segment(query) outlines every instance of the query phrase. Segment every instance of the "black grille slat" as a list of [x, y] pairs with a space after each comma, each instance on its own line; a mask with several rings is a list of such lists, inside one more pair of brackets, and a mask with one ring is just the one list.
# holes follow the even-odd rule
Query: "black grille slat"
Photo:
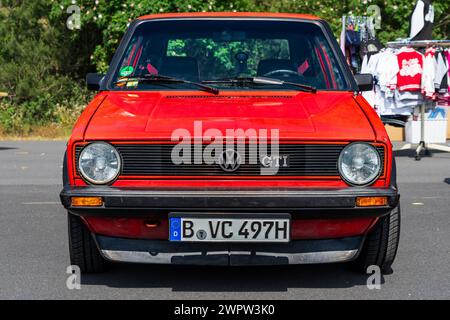
[[[115, 146], [121, 155], [123, 163], [121, 176], [257, 176], [261, 175], [261, 164], [248, 164], [248, 145], [245, 149], [245, 163], [241, 165], [237, 171], [231, 173], [225, 172], [216, 164], [211, 165], [203, 164], [187, 164], [177, 165], [172, 163], [171, 154], [173, 145], [169, 144], [116, 144]], [[339, 176], [337, 165], [341, 150], [346, 146], [342, 144], [336, 145], [323, 144], [325, 145], [301, 144], [279, 144], [279, 155], [289, 155], [289, 167], [280, 167], [276, 176]], [[75, 159], [77, 164], [82, 146], [77, 146], [75, 150]], [[376, 147], [384, 164], [384, 148], [380, 146]], [[194, 160], [194, 150], [191, 146], [191, 159]], [[267, 149], [269, 155], [271, 154], [270, 145]], [[384, 174], [384, 168], [382, 174]]]

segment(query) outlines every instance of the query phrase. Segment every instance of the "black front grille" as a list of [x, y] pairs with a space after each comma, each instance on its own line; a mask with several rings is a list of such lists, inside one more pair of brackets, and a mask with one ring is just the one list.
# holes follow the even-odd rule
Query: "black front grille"
[[[173, 164], [171, 156], [173, 145], [167, 144], [117, 144], [115, 146], [123, 159], [122, 176], [260, 176], [262, 167], [261, 163], [250, 164], [247, 145], [245, 150], [242, 163], [236, 171], [232, 172], [225, 172], [218, 163], [210, 164]], [[340, 144], [333, 145], [327, 144], [279, 144], [279, 153], [280, 157], [287, 156], [287, 167], [281, 166], [275, 176], [338, 176], [338, 162], [339, 154], [346, 145]], [[78, 163], [78, 156], [83, 146], [77, 146], [75, 152], [76, 163]], [[382, 163], [384, 163], [384, 148], [380, 146], [377, 148], [381, 155]], [[191, 162], [194, 162], [194, 150], [192, 145], [191, 150]], [[267, 155], [272, 154], [269, 145]]]

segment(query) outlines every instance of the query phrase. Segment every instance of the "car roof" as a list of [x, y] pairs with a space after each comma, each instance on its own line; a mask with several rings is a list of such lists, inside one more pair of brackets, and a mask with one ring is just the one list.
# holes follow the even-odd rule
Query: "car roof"
[[244, 18], [285, 18], [292, 19], [315, 20], [320, 20], [320, 18], [316, 16], [307, 14], [285, 13], [258, 12], [257, 12], [186, 12], [182, 13], [174, 13], [152, 14], [139, 17], [138, 20], [150, 20], [154, 19], [175, 18], [231, 18], [235, 17]]

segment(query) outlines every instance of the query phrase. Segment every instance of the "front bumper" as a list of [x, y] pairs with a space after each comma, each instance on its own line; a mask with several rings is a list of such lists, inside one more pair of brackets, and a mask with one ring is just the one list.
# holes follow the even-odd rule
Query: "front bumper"
[[118, 262], [164, 264], [211, 265], [232, 265], [236, 266], [253, 265], [313, 264], [343, 262], [350, 261], [356, 258], [361, 246], [363, 236], [338, 239], [320, 240], [306, 240], [292, 241], [287, 244], [236, 244], [214, 243], [179, 243], [157, 240], [140, 240], [108, 237], [96, 235], [96, 240], [101, 253], [105, 259]]
[[[216, 189], [209, 188], [201, 189], [156, 189], [126, 188], [98, 186], [76, 187], [65, 186], [60, 195], [62, 204], [71, 213], [82, 216], [141, 217], [150, 213], [191, 212], [235, 212], [239, 213], [254, 212], [262, 213], [267, 212], [275, 213], [279, 212], [290, 213], [293, 218], [330, 218], [382, 216], [388, 213], [397, 206], [399, 199], [398, 191], [395, 187], [383, 188], [324, 188], [320, 189], [302, 188], [276, 189]], [[95, 196], [103, 198], [103, 207], [71, 207], [71, 200], [73, 196], [82, 197]], [[356, 197], [388, 196], [387, 206], [369, 207], [356, 207]]]
[[[289, 213], [292, 219], [324, 219], [370, 217], [379, 217], [387, 214], [398, 205], [399, 197], [397, 188], [340, 188], [314, 189], [306, 188], [284, 189], [194, 189], [153, 189], [102, 187], [73, 187], [65, 186], [60, 195], [63, 206], [72, 214], [83, 216], [124, 217], [143, 217], [160, 214], [166, 218], [170, 212], [195, 213], [219, 212], [225, 213], [251, 214]], [[200, 265], [258, 265], [326, 263], [351, 261], [357, 257], [364, 240], [364, 235], [335, 239], [305, 240], [292, 240], [288, 243], [276, 244], [246, 243], [183, 243], [164, 240], [132, 239], [106, 236], [97, 234], [93, 236], [101, 253], [106, 260], [137, 263], [181, 264]], [[71, 207], [71, 198], [75, 196], [100, 196], [103, 200], [103, 207]], [[383, 196], [388, 197], [388, 205], [379, 207], [356, 207], [356, 197]]]

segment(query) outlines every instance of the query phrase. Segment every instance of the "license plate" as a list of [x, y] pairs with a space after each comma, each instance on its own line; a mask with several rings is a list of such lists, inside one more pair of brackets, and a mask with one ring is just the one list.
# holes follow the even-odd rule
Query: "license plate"
[[169, 223], [170, 241], [197, 242], [289, 242], [290, 238], [290, 221], [289, 217], [283, 216], [283, 218], [238, 218], [234, 217], [230, 218], [200, 217], [186, 217], [174, 216], [169, 218]]

